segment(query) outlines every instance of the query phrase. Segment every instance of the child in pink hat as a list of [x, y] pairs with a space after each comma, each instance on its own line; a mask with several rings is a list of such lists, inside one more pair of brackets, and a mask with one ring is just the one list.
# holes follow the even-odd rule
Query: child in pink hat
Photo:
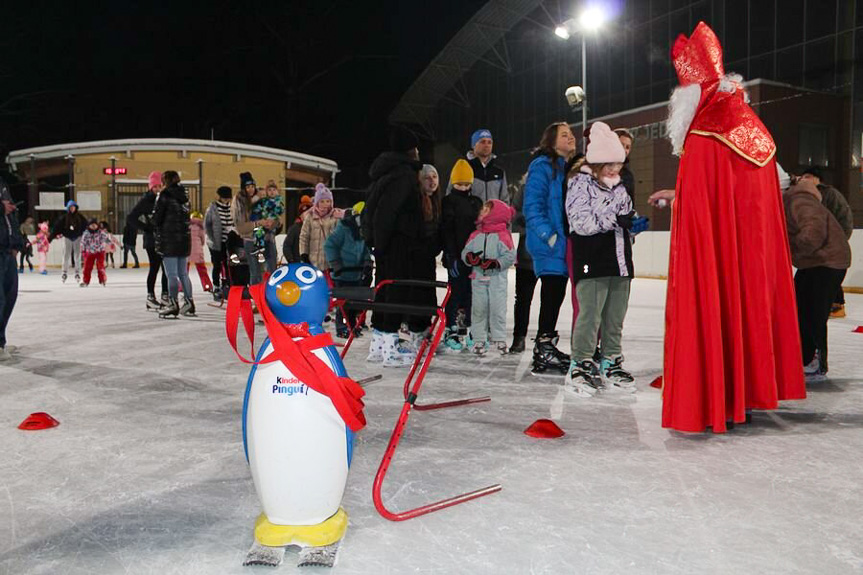
[[471, 279], [471, 333], [474, 344], [472, 351], [478, 355], [484, 355], [490, 349], [495, 349], [502, 354], [507, 354], [506, 335], [506, 311], [508, 284], [508, 269], [515, 263], [516, 252], [511, 234], [508, 229], [508, 225], [516, 211], [502, 201], [496, 199], [485, 202], [476, 221], [477, 228], [469, 237], [461, 255], [462, 261], [472, 268]]
[[[571, 340], [571, 363], [564, 387], [580, 397], [590, 397], [599, 392], [618, 392], [635, 393], [634, 377], [624, 369], [621, 341], [622, 328], [628, 305], [630, 285], [634, 272], [632, 260], [632, 236], [647, 227], [647, 219], [637, 216], [619, 174], [627, 155], [618, 136], [603, 122], [595, 122], [586, 133], [587, 145], [585, 161], [575, 166], [569, 177], [565, 201], [572, 262], [572, 279], [576, 286], [578, 313]], [[594, 359], [600, 328], [602, 333], [601, 356], [598, 366]]]

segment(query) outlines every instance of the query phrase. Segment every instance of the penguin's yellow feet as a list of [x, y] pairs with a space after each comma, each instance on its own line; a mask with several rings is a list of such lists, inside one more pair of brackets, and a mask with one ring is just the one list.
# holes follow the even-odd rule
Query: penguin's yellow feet
[[270, 547], [280, 547], [290, 545], [299, 545], [305, 547], [321, 547], [329, 545], [341, 540], [345, 533], [348, 521], [348, 517], [344, 509], [340, 508], [335, 514], [321, 523], [314, 525], [279, 525], [271, 523], [263, 512], [256, 521], [254, 533], [255, 540], [262, 545]]

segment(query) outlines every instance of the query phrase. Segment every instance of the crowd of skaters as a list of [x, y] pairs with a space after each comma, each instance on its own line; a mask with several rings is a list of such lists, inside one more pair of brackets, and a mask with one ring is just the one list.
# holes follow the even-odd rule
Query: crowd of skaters
[[[627, 163], [634, 137], [596, 121], [585, 135], [584, 154], [576, 153], [576, 139], [568, 124], [560, 121], [545, 128], [523, 181], [511, 196], [504, 171], [494, 154], [492, 131], [482, 128], [471, 135], [469, 152], [453, 166], [444, 189], [436, 167], [420, 162], [417, 137], [403, 127], [393, 129], [389, 148], [371, 164], [368, 198], [345, 211], [335, 207], [332, 191], [318, 183], [312, 196], [302, 196], [281, 248], [283, 262], [306, 262], [328, 272], [335, 286], [364, 286], [387, 279], [435, 280], [438, 257], [447, 271], [451, 294], [446, 310], [447, 327], [442, 349], [451, 353], [523, 353], [526, 349], [531, 303], [539, 283], [540, 307], [531, 365], [533, 374], [565, 377], [566, 386], [578, 396], [589, 397], [601, 391], [635, 392], [634, 377], [625, 369], [621, 337], [633, 274], [631, 238], [648, 228], [648, 220], [634, 212], [635, 178]], [[135, 245], [140, 230], [150, 265], [146, 282], [147, 308], [167, 317], [195, 315], [195, 299], [187, 269], [195, 265], [203, 289], [219, 302], [231, 284], [258, 283], [279, 264], [275, 242], [285, 208], [279, 188], [273, 180], [260, 190], [250, 172], [240, 173], [238, 193], [223, 185], [204, 214], [191, 212], [188, 195], [175, 171], [150, 173], [148, 190], [127, 216], [122, 245], [117, 243], [106, 222], [85, 219], [72, 199], [52, 226], [29, 219], [13, 226], [15, 207], [6, 187], [4, 223], [21, 232], [19, 274], [36, 250], [38, 271], [43, 274], [51, 240], [62, 239], [62, 282], [72, 273], [83, 288], [89, 284], [94, 267], [101, 285], [106, 285], [106, 259], [121, 247], [125, 269], [130, 254], [139, 268]], [[851, 209], [838, 190], [823, 183], [820, 170], [811, 168], [784, 185], [790, 243], [795, 266], [800, 325], [807, 375], [824, 375], [827, 370], [826, 318], [845, 315], [841, 283], [850, 262]], [[410, 366], [431, 318], [374, 312], [368, 360], [389, 367]], [[378, 301], [419, 306], [437, 305], [434, 288], [387, 286], [378, 291]], [[573, 321], [568, 351], [562, 350], [557, 324], [568, 283], [572, 286]], [[515, 267], [514, 327], [510, 344], [506, 338], [508, 269]], [[363, 333], [353, 313], [344, 318], [339, 310], [334, 320], [337, 337]], [[4, 284], [3, 353], [5, 357], [5, 325], [16, 297]], [[650, 204], [660, 207], [675, 194], [670, 189], [652, 194]], [[206, 269], [203, 246], [209, 249], [212, 271]], [[11, 232], [4, 239], [7, 250], [14, 245]], [[155, 288], [161, 273], [161, 296]], [[512, 231], [520, 234], [515, 247]]]

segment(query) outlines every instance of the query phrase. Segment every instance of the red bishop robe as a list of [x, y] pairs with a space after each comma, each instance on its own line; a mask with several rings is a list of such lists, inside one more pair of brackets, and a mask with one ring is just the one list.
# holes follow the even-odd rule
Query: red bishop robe
[[662, 427], [698, 433], [709, 427], [715, 432], [725, 432], [727, 422], [745, 422], [745, 409], [776, 409], [779, 400], [806, 398], [792, 271], [781, 195], [772, 148], [767, 155], [748, 155], [729, 135], [700, 129], [697, 121], [688, 135], [679, 169], [672, 215], [670, 265], [667, 294]]

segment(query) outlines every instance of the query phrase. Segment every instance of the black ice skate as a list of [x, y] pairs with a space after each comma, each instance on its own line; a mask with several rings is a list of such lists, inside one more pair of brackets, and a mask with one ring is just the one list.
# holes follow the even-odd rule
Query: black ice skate
[[179, 310], [179, 314], [188, 317], [196, 317], [196, 310], [194, 302], [191, 298], [184, 298], [184, 302], [182, 306]]
[[548, 334], [542, 334], [537, 337], [533, 353], [533, 358], [531, 372], [536, 375], [550, 375], [555, 376], [566, 375], [568, 371], [570, 359], [568, 355], [557, 349], [555, 345], [559, 339], [556, 331]]
[[170, 298], [166, 308], [159, 312], [159, 317], [165, 319], [176, 319], [178, 315], [180, 310], [178, 302], [176, 299]]

